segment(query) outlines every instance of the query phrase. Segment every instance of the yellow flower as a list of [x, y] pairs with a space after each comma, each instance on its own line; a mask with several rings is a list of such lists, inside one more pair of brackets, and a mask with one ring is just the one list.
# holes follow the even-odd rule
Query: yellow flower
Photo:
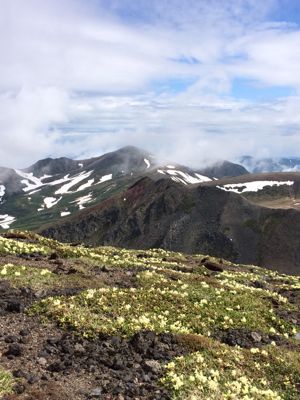
[[261, 351], [257, 348], [251, 348], [250, 351], [252, 354], [255, 354], [260, 352]]
[[50, 271], [46, 269], [42, 269], [40, 273], [41, 276], [42, 274], [42, 276], [47, 274], [51, 274], [51, 272]]
[[121, 325], [124, 323], [125, 319], [121, 316], [117, 318], [117, 323]]

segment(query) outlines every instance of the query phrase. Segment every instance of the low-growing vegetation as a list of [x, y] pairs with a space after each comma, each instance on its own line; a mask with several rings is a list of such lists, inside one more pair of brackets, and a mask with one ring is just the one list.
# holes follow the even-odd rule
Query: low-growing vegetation
[[12, 376], [11, 373], [10, 373], [6, 371], [2, 368], [0, 366], [0, 396], [2, 399], [2, 396], [8, 393], [11, 393], [12, 391], [14, 381]]
[[[299, 328], [299, 305], [296, 301], [290, 302], [286, 292], [297, 292], [300, 288], [300, 277], [283, 275], [254, 266], [244, 266], [202, 255], [190, 256], [158, 249], [139, 251], [106, 247], [92, 248], [64, 244], [29, 233], [12, 232], [6, 237], [0, 237], [0, 279], [9, 282], [14, 288], [49, 289], [60, 287], [82, 287], [75, 293], [64, 293], [58, 296], [51, 294], [36, 299], [26, 308], [27, 315], [40, 318], [44, 324], [55, 323], [65, 330], [92, 341], [104, 335], [121, 337], [129, 340], [138, 332], [151, 331], [158, 335], [166, 333], [176, 336], [178, 343], [185, 348], [185, 354], [162, 363], [163, 372], [158, 384], [168, 390], [174, 400], [223, 400], [227, 399], [246, 400], [297, 400], [300, 396], [300, 346], [295, 336]], [[0, 393], [10, 392], [12, 385], [11, 374], [0, 371]], [[223, 339], [228, 333], [249, 335], [254, 339], [244, 346], [239, 341], [227, 342]], [[70, 261], [75, 266], [72, 274], [57, 273], [56, 267], [64, 264], [69, 268]], [[22, 257], [26, 259], [26, 265], [22, 265]], [[120, 280], [113, 278], [119, 273]], [[9, 255], [9, 262], [4, 262]]]

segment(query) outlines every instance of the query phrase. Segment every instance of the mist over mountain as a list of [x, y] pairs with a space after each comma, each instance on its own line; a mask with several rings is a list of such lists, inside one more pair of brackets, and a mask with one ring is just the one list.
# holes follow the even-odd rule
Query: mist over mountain
[[250, 156], [244, 156], [238, 159], [238, 161], [241, 164], [249, 171], [253, 173], [274, 172], [285, 172], [300, 171], [300, 157], [283, 157], [277, 158], [279, 157], [273, 158], [257, 158]]

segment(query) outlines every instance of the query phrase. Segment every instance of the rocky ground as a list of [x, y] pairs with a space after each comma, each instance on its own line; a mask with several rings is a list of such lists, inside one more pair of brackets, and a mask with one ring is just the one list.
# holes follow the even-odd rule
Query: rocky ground
[[[162, 377], [162, 364], [187, 351], [179, 344], [174, 335], [167, 333], [158, 335], [150, 331], [139, 332], [129, 339], [124, 339], [118, 336], [101, 335], [97, 340], [88, 340], [61, 329], [54, 324], [42, 324], [39, 317], [26, 315], [26, 311], [30, 306], [37, 299], [55, 295], [74, 295], [83, 289], [71, 288], [33, 291], [30, 287], [15, 288], [6, 280], [0, 280], [0, 352], [2, 356], [1, 363], [3, 367], [11, 372], [16, 381], [13, 388], [14, 394], [6, 395], [4, 399], [41, 399], [45, 400], [82, 399], [170, 399], [169, 392], [157, 384], [158, 380]], [[130, 281], [128, 273], [124, 278], [120, 270], [115, 274], [102, 271], [103, 281], [126, 287]], [[50, 263], [47, 259], [33, 259], [30, 264], [43, 268]], [[25, 264], [16, 257], [8, 257], [8, 261], [16, 265]], [[68, 271], [67, 262], [64, 266]], [[2, 263], [6, 259], [2, 257]]]
[[281, 275], [255, 267], [238, 265], [205, 256], [189, 256], [157, 250], [137, 252], [111, 248], [94, 249], [65, 245], [31, 234], [8, 234], [0, 240], [0, 396], [4, 400], [25, 399], [62, 400], [113, 399], [241, 399], [300, 399], [300, 347], [296, 335], [300, 328], [300, 278]]

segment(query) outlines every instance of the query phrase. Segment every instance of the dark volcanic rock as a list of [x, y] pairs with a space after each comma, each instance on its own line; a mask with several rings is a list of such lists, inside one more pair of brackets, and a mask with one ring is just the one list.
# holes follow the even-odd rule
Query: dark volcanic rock
[[22, 352], [22, 349], [20, 345], [16, 343], [13, 343], [9, 345], [8, 349], [5, 354], [7, 357], [10, 356], [18, 357], [21, 356]]
[[216, 263], [208, 261], [205, 261], [204, 264], [205, 267], [211, 271], [218, 272], [223, 272], [224, 270], [224, 266], [221, 264]]
[[29, 289], [21, 288], [19, 289], [12, 287], [8, 281], [4, 280], [0, 280], [0, 315], [4, 315], [8, 313], [18, 313], [22, 312], [27, 304], [29, 304], [33, 297], [33, 292]]
[[114, 336], [107, 336], [91, 341], [78, 337], [70, 333], [66, 333], [59, 337], [48, 338], [44, 345], [43, 352], [50, 354], [54, 361], [46, 369], [51, 372], [67, 374], [75, 370], [95, 374], [100, 384], [88, 393], [88, 398], [98, 398], [109, 399], [119, 395], [125, 398], [169, 399], [169, 395], [165, 389], [158, 385], [158, 381], [163, 372], [162, 366], [174, 357], [184, 354], [185, 350], [177, 341], [173, 335], [167, 333], [158, 335], [149, 331], [144, 331], [136, 334], [129, 340]]
[[273, 341], [278, 345], [283, 345], [288, 342], [280, 336], [276, 335], [269, 335], [254, 331], [251, 331], [245, 328], [234, 329], [221, 330], [214, 331], [213, 337], [221, 342], [226, 344], [230, 346], [235, 346], [237, 345], [244, 348], [262, 347], [264, 345], [269, 344]]

